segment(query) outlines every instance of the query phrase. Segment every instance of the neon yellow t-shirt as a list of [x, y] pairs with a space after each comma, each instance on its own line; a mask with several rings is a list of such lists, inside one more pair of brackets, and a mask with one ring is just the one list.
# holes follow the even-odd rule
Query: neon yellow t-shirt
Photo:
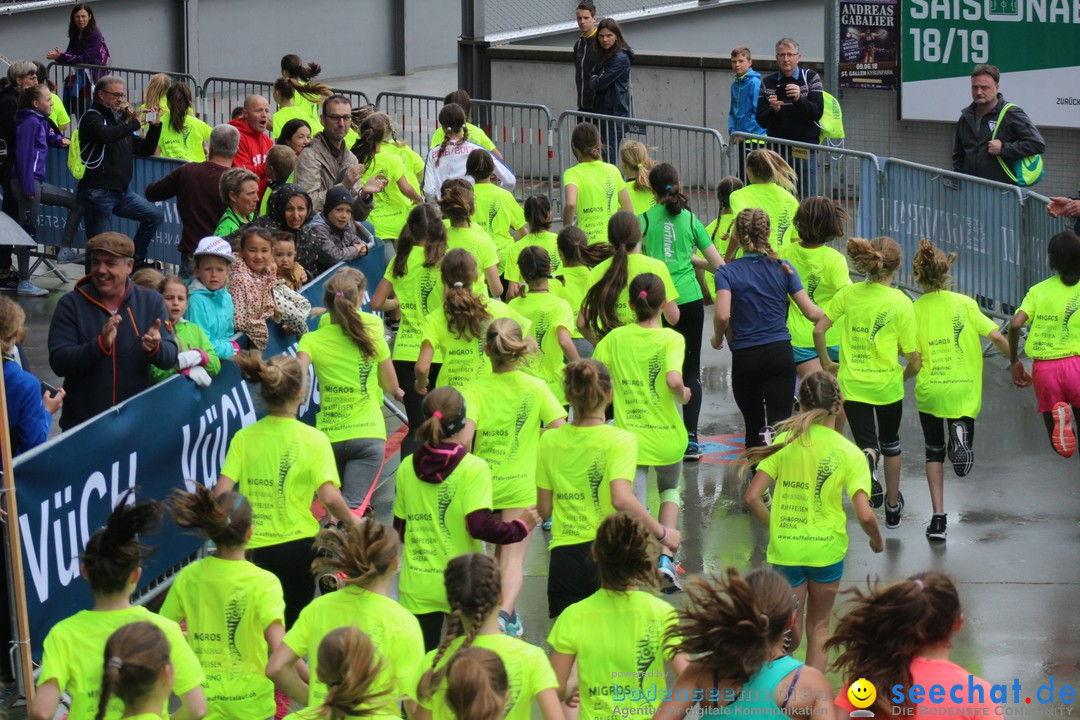
[[320, 408], [316, 416], [316, 427], [324, 432], [331, 443], [358, 438], [386, 439], [386, 425], [382, 412], [383, 392], [379, 384], [379, 364], [390, 357], [390, 350], [381, 332], [382, 322], [367, 313], [359, 313], [365, 328], [375, 347], [374, 355], [365, 358], [356, 343], [347, 336], [340, 325], [330, 323], [300, 337], [297, 351], [307, 353], [311, 358], [319, 384]]
[[645, 328], [632, 323], [611, 331], [596, 345], [593, 357], [606, 365], [612, 376], [615, 425], [633, 433], [638, 441], [638, 465], [653, 466], [673, 464], [682, 458], [688, 435], [676, 400], [667, 384], [667, 372], [681, 372], [685, 349], [685, 339], [672, 328]]
[[[789, 262], [796, 270], [810, 299], [819, 307], [825, 307], [840, 288], [852, 284], [845, 255], [826, 245], [808, 248], [796, 241], [782, 246], [778, 253], [780, 258]], [[815, 325], [803, 315], [793, 300], [789, 300], [789, 306], [787, 326], [792, 339], [792, 347], [814, 349], [813, 331]], [[835, 325], [826, 334], [826, 343], [830, 348], [840, 343], [840, 328]]]
[[[494, 143], [481, 128], [467, 121], [465, 125], [467, 136], [467, 140], [489, 151], [497, 149]], [[445, 130], [439, 125], [436, 129], [430, 140], [430, 148], [433, 148], [441, 144], [445, 138]]]
[[602, 588], [586, 598], [567, 607], [556, 620], [547, 640], [556, 652], [576, 656], [580, 691], [580, 720], [615, 718], [632, 714], [648, 717], [659, 707], [667, 691], [664, 663], [672, 654], [673, 643], [665, 640], [665, 633], [677, 624], [677, 614], [674, 607], [648, 592], [641, 591], [619, 592]]
[[642, 190], [637, 188], [635, 180], [626, 180], [625, 187], [630, 197], [633, 208], [634, 215], [641, 215], [651, 208], [656, 205], [656, 198], [651, 189], [646, 189]]
[[[638, 275], [651, 272], [661, 278], [665, 291], [666, 301], [678, 302], [679, 296], [666, 265], [662, 260], [652, 258], [640, 253], [627, 254], [627, 279], [625, 287], [620, 291], [616, 305], [616, 316], [625, 324], [635, 323], [636, 319], [635, 315], [629, 304], [629, 286]], [[603, 277], [612, 263], [612, 259], [608, 258], [597, 265], [590, 271], [589, 282], [589, 288], [598, 283]]]
[[[729, 234], [735, 215], [728, 213], [721, 215], [705, 226], [705, 230], [713, 245], [723, 258], [726, 254], [730, 240]], [[715, 298], [715, 272], [705, 272], [704, 276], [706, 285]], [[735, 259], [742, 256], [742, 248], [737, 248], [735, 255]], [[702, 253], [698, 251], [697, 256], [704, 257]]]
[[[852, 498], [857, 491], [864, 491], [869, 498], [870, 480], [864, 453], [847, 438], [831, 429], [815, 423], [808, 432], [761, 462], [757, 468], [776, 480], [771, 514], [767, 558], [768, 562], [781, 565], [823, 567], [837, 563], [845, 557], [848, 548], [847, 517], [843, 507], [843, 493]], [[782, 433], [777, 440], [783, 442], [787, 435]]]
[[824, 310], [833, 323], [841, 327], [839, 385], [845, 399], [877, 405], [888, 405], [904, 398], [903, 369], [897, 359], [899, 353], [908, 353], [917, 350], [915, 314], [910, 300], [899, 290], [876, 283], [860, 282], [839, 289]]
[[550, 232], [542, 231], [537, 233], [529, 233], [510, 246], [509, 255], [503, 275], [507, 281], [523, 283], [518, 263], [521, 254], [524, 249], [531, 246], [539, 246], [548, 252], [553, 277], [558, 275], [563, 262], [557, 248], [557, 234]]
[[[295, 92], [293, 102], [298, 111], [297, 117], [301, 117], [309, 122], [320, 122], [321, 113], [322, 99], [318, 98], [313, 100], [299, 92]], [[297, 85], [306, 87], [307, 83], [299, 82]], [[351, 149], [351, 144], [345, 146]], [[313, 127], [313, 137], [315, 133]]]
[[425, 268], [425, 247], [414, 245], [409, 254], [405, 275], [396, 278], [393, 273], [394, 262], [389, 263], [383, 276], [392, 286], [400, 305], [401, 318], [392, 356], [393, 360], [417, 361], [423, 337], [424, 319], [440, 308], [443, 299], [444, 291], [439, 264]]
[[[179, 697], [204, 683], [204, 675], [198, 659], [188, 645], [180, 628], [175, 622], [152, 612], [140, 605], [123, 609], [105, 611], [83, 610], [56, 623], [50, 630], [43, 642], [42, 666], [37, 683], [39, 687], [50, 680], [55, 680], [61, 691], [69, 693], [71, 701], [69, 716], [72, 720], [87, 720], [94, 718], [98, 709], [104, 662], [104, 650], [109, 637], [119, 628], [132, 623], [146, 621], [151, 622], [161, 629], [170, 645], [170, 657], [175, 674], [173, 693]], [[114, 696], [109, 703], [106, 720], [119, 720], [123, 711], [123, 702]], [[167, 715], [167, 704], [163, 711]]]
[[52, 104], [52, 111], [48, 118], [60, 129], [70, 124], [70, 117], [60, 97], [51, 92]]
[[[499, 655], [505, 666], [509, 687], [509, 696], [504, 716], [505, 720], [529, 720], [534, 697], [542, 691], [559, 687], [557, 679], [546, 655], [541, 648], [519, 639], [499, 634], [490, 635], [485, 634], [476, 636], [472, 646], [488, 649]], [[445, 701], [446, 677], [430, 699], [420, 702], [421, 706], [431, 711], [433, 720], [453, 720], [455, 716]], [[452, 641], [437, 668], [441, 668], [448, 663], [464, 642], [464, 638], [460, 637]], [[418, 686], [423, 674], [431, 668], [437, 651], [431, 651], [425, 656], [414, 686]]]
[[237, 491], [246, 496], [252, 505], [254, 532], [247, 546], [253, 549], [316, 536], [320, 526], [310, 510], [313, 497], [321, 486], [327, 483], [340, 488], [340, 482], [330, 441], [324, 433], [296, 419], [268, 415], [255, 423], [238, 431], [230, 443], [221, 474], [235, 481]]
[[799, 238], [793, 224], [793, 219], [799, 205], [797, 198], [785, 189], [774, 183], [752, 183], [730, 194], [729, 202], [734, 217], [745, 208], [759, 208], [765, 211], [770, 220], [770, 242], [776, 251], [785, 244]]
[[572, 338], [584, 338], [576, 323], [581, 310], [584, 299], [591, 285], [591, 269], [583, 265], [561, 267], [560, 276], [562, 280], [561, 287], [550, 286], [556, 293], [570, 304], [575, 321], [572, 331]]
[[540, 488], [552, 491], [553, 497], [552, 527], [549, 548], [594, 541], [599, 524], [614, 511], [611, 496], [611, 484], [615, 479], [633, 483], [637, 462], [637, 440], [632, 433], [607, 424], [583, 427], [567, 424], [547, 431], [541, 436], [535, 484]]
[[422, 195], [422, 178], [424, 170], [424, 158], [406, 144], [388, 140], [381, 145], [380, 151], [387, 151], [400, 157], [406, 169], [406, 178], [417, 193]]
[[408, 181], [408, 175], [402, 158], [397, 153], [385, 151], [385, 143], [366, 165], [360, 183], [363, 184], [376, 175], [381, 174], [389, 180], [384, 190], [374, 196], [374, 204], [368, 219], [374, 226], [379, 237], [388, 240], [396, 240], [406, 223], [409, 214], [415, 205], [400, 189], [398, 182], [402, 177]]
[[323, 131], [323, 127], [318, 118], [318, 113], [314, 116], [310, 115], [306, 110], [296, 106], [280, 107], [272, 116], [272, 135], [275, 142], [279, 139], [285, 124], [292, 119], [301, 119], [308, 123], [310, 127], [312, 137]]
[[447, 230], [447, 251], [455, 249], [464, 249], [472, 254], [477, 263], [477, 280], [474, 284], [474, 291], [478, 294], [484, 296], [491, 296], [486, 280], [486, 270], [491, 267], [497, 267], [499, 263], [498, 249], [489, 234], [482, 228], [475, 224], [460, 228], [450, 226], [449, 221], [444, 220]]
[[[527, 373], [545, 381], [549, 389], [561, 405], [567, 405], [563, 385], [564, 368], [566, 359], [558, 338], [558, 328], [565, 328], [572, 334], [576, 326], [576, 316], [568, 303], [553, 292], [529, 292], [510, 301], [509, 306], [531, 321], [532, 327], [528, 334], [536, 340], [540, 350], [540, 356], [534, 358], [523, 368]], [[549, 287], [557, 283], [549, 280]]]
[[161, 117], [161, 130], [158, 145], [161, 157], [175, 158], [193, 162], [202, 162], [207, 159], [203, 143], [209, 142], [212, 129], [208, 124], [193, 116], [186, 116], [182, 131], [178, 132], [171, 126], [171, 113], [164, 113]]
[[585, 232], [590, 244], [608, 242], [607, 227], [609, 219], [620, 209], [619, 193], [626, 185], [619, 170], [613, 165], [597, 160], [598, 161], [581, 162], [565, 170], [563, 174], [562, 183], [563, 188], [574, 185], [577, 189], [575, 224]]
[[[423, 340], [429, 342], [435, 351], [435, 361], [442, 363], [436, 387], [450, 386], [463, 388], [480, 377], [492, 373], [491, 362], [482, 351], [488, 324], [483, 326], [479, 337], [457, 337], [454, 330], [450, 328], [442, 306], [425, 318]], [[518, 322], [522, 329], [522, 336], [527, 335], [531, 329], [531, 322], [502, 302], [481, 296], [484, 301], [491, 320], [502, 318], [510, 318]]]
[[1030, 287], [1019, 309], [1025, 313], [1031, 326], [1024, 350], [1033, 359], [1040, 360], [1057, 359], [1080, 355], [1080, 317], [1076, 314], [1080, 306], [1080, 285], [1066, 286], [1058, 275]]
[[186, 621], [187, 640], [206, 673], [204, 691], [209, 709], [206, 717], [212, 720], [241, 720], [245, 718], [267, 718], [275, 714], [274, 685], [265, 673], [268, 657], [268, 647], [264, 633], [274, 623], [284, 624], [284, 602], [281, 584], [276, 576], [247, 561], [224, 560], [211, 555], [186, 567], [176, 577], [160, 610], [161, 615], [176, 622]]
[[491, 473], [493, 507], [499, 509], [530, 507], [536, 504], [536, 487], [535, 480], [541, 421], [545, 425], [568, 415], [544, 381], [517, 370], [501, 373], [489, 373], [460, 390], [466, 402], [466, 415], [477, 425], [472, 452], [487, 462]]
[[511, 234], [511, 230], [517, 231], [526, 225], [523, 209], [512, 193], [492, 182], [474, 184], [475, 211], [471, 218], [472, 223], [484, 229], [492, 239], [496, 247], [499, 257], [500, 274], [505, 274], [510, 254], [510, 248], [514, 243], [514, 238]]
[[317, 680], [318, 648], [323, 639], [333, 630], [351, 623], [367, 634], [385, 662], [383, 675], [375, 681], [375, 688], [393, 685], [393, 691], [387, 700], [387, 717], [401, 717], [396, 711], [396, 701], [412, 694], [411, 682], [419, 668], [424, 653], [422, 635], [419, 624], [414, 615], [390, 598], [356, 586], [347, 586], [339, 590], [318, 597], [302, 610], [294, 625], [288, 630], [283, 641], [296, 655], [307, 658], [310, 674], [308, 705], [312, 707], [319, 705], [326, 699], [327, 686]]
[[393, 515], [406, 521], [403, 555], [399, 584], [400, 604], [414, 614], [450, 611], [443, 580], [444, 570], [449, 560], [462, 554], [483, 552], [483, 543], [469, 535], [466, 524], [467, 515], [477, 510], [492, 509], [491, 473], [486, 461], [468, 453], [442, 483], [430, 483], [418, 478], [411, 455], [404, 459], [398, 468]]

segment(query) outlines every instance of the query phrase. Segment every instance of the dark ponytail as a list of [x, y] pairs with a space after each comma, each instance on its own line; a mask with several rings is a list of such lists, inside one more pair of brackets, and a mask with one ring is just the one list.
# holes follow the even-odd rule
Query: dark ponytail
[[586, 329], [598, 340], [612, 330], [623, 324], [617, 314], [617, 304], [621, 293], [628, 284], [628, 252], [637, 247], [641, 239], [641, 227], [638, 217], [627, 211], [618, 211], [608, 221], [608, 234], [609, 242], [615, 249], [611, 264], [599, 281], [588, 290], [581, 307], [586, 321]]
[[408, 272], [408, 261], [412, 248], [418, 243], [422, 243], [425, 250], [424, 268], [434, 267], [440, 263], [447, 250], [447, 237], [446, 228], [434, 207], [427, 204], [421, 204], [412, 209], [397, 241], [397, 253], [394, 259], [392, 273], [395, 278], [403, 277]]
[[628, 298], [631, 309], [634, 311], [637, 322], [644, 322], [656, 317], [660, 312], [666, 301], [666, 295], [664, 286], [660, 277], [652, 273], [643, 273], [636, 276], [631, 282], [628, 289]]
[[670, 215], [678, 215], [689, 206], [688, 198], [682, 192], [678, 174], [676, 168], [668, 163], [658, 163], [649, 173], [649, 182], [652, 189], [657, 198], [657, 202], [664, 205]]
[[105, 527], [94, 533], [87, 542], [82, 559], [92, 591], [97, 594], [115, 594], [125, 590], [132, 574], [149, 554], [152, 548], [139, 540], [139, 535], [151, 532], [157, 526], [162, 510], [161, 503], [151, 500], [134, 501], [135, 493], [133, 489], [125, 492], [107, 520]]
[[104, 665], [97, 712], [94, 720], [105, 720], [109, 703], [113, 696], [118, 697], [128, 709], [146, 699], [155, 688], [164, 669], [169, 665], [171, 649], [168, 639], [157, 625], [148, 621], [139, 621], [122, 626], [109, 637], [104, 650]]

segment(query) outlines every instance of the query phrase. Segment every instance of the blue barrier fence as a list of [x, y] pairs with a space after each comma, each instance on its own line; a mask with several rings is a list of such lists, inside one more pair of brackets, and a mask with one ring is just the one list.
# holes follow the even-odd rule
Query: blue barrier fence
[[[139, 497], [161, 500], [193, 481], [211, 485], [216, 482], [230, 440], [237, 430], [256, 421], [265, 412], [232, 363], [226, 362], [210, 386], [201, 390], [180, 375], [156, 385], [15, 459], [14, 471], [30, 629], [29, 641], [35, 660], [40, 660], [42, 640], [55, 622], [93, 604], [88, 584], [79, 577], [79, 556], [92, 533], [102, 525], [127, 488], [138, 487]], [[147, 562], [137, 593], [143, 593], [192, 558], [203, 544], [167, 520], [159, 534], [142, 539], [158, 549]], [[370, 288], [378, 284], [386, 267], [382, 253], [373, 253], [350, 264], [364, 272]], [[270, 343], [265, 354], [295, 353], [296, 338], [270, 323]], [[313, 371], [309, 371], [309, 392], [300, 410], [301, 419], [313, 425], [320, 398]], [[313, 280], [302, 292], [315, 306], [321, 306], [323, 287], [336, 267]]]

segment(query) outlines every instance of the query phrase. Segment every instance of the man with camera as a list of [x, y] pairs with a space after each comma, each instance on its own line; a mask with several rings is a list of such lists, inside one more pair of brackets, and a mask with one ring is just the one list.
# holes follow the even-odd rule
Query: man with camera
[[[76, 199], [83, 206], [86, 234], [89, 239], [110, 230], [112, 215], [137, 221], [139, 225], [134, 237], [134, 269], [148, 265], [146, 257], [149, 245], [163, 221], [163, 210], [128, 189], [133, 173], [133, 155], [148, 156], [154, 153], [162, 129], [156, 108], [136, 111], [127, 101], [125, 82], [118, 77], [106, 75], [96, 83], [93, 103], [79, 121], [81, 156], [87, 170], [77, 186]], [[137, 134], [143, 122], [149, 123], [146, 136], [140, 138]], [[87, 273], [91, 259], [87, 254]]]
[[[798, 42], [791, 38], [782, 38], [776, 45], [776, 57], [779, 71], [763, 77], [757, 105], [756, 116], [759, 125], [765, 128], [769, 137], [813, 144], [819, 143], [820, 130], [817, 124], [824, 112], [823, 87], [821, 79], [817, 71], [799, 66], [800, 55]], [[788, 146], [770, 147], [780, 153], [798, 172], [800, 188], [809, 187], [804, 191], [812, 195], [817, 190], [813, 187], [812, 158], [808, 151], [793, 150]]]

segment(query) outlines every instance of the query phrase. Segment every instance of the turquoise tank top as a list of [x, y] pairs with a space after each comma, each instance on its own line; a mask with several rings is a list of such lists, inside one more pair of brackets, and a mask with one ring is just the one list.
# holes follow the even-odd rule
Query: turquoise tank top
[[[784, 700], [775, 696], [775, 688], [783, 678], [805, 663], [790, 656], [785, 656], [766, 663], [741, 687], [738, 698], [728, 706], [725, 714], [753, 716], [755, 720], [786, 720], [787, 717], [777, 704], [777, 700], [781, 699], [781, 704], [787, 704]], [[794, 697], [794, 692], [788, 692], [788, 698]], [[797, 676], [791, 686], [793, 688], [798, 679]]]

